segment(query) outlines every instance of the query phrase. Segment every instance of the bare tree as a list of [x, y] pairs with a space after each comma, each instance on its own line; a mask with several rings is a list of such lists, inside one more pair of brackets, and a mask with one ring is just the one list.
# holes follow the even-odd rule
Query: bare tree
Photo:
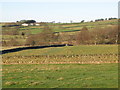
[[89, 32], [87, 28], [88, 27], [83, 27], [81, 30], [81, 32], [79, 32], [76, 38], [77, 42], [77, 44], [89, 44], [90, 36]]

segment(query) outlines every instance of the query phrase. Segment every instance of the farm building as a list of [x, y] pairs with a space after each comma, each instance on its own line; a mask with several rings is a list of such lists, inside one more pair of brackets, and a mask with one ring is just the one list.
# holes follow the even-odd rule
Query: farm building
[[40, 24], [38, 23], [34, 23], [26, 24], [28, 23], [24, 23], [20, 25], [25, 26], [40, 26]]
[[37, 23], [34, 25], [39, 26], [41, 25]]
[[28, 25], [33, 26], [34, 26], [34, 23], [31, 23]]
[[24, 26], [29, 26], [29, 24], [23, 23], [23, 24], [20, 25]]

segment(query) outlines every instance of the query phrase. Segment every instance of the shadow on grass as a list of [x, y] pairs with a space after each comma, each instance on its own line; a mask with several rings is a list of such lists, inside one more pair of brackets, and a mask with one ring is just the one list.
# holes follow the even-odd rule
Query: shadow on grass
[[[52, 47], [63, 47], [67, 45], [65, 44], [61, 44], [63, 45], [55, 45], [43, 46], [37, 46], [27, 47], [23, 47], [11, 49], [5, 50], [0, 51], [0, 54], [4, 54], [9, 53], [16, 52], [24, 50], [33, 49], [39, 49]], [[67, 46], [71, 46], [73, 45], [69, 45]]]

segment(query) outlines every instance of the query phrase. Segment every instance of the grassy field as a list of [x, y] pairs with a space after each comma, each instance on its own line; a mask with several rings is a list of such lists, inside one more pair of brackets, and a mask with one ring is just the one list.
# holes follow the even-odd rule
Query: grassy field
[[32, 49], [20, 51], [12, 53], [4, 54], [3, 57], [3, 64], [51, 64], [62, 64], [77, 63], [81, 64], [98, 63], [117, 63], [118, 59], [118, 46], [116, 45], [82, 45], [78, 46], [70, 46], [60, 47], [56, 47], [36, 49]]
[[118, 63], [115, 62], [118, 61], [118, 54], [117, 56], [118, 50], [118, 46], [116, 45], [81, 45], [79, 46], [71, 46], [59, 47], [55, 47], [40, 49], [33, 49], [20, 51], [18, 52], [10, 53], [2, 55], [3, 57], [3, 88], [117, 88], [118, 86]]
[[18, 65], [3, 65], [3, 88], [118, 88], [118, 65], [116, 64], [78, 64], [65, 64], [67, 65], [61, 64], [52, 64], [34, 65], [36, 64], [30, 65], [24, 65], [20, 64]]

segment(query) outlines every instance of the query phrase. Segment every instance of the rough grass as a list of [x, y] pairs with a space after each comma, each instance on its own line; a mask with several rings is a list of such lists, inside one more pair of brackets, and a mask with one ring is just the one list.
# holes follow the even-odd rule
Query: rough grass
[[23, 65], [19, 64], [21, 65], [3, 65], [3, 88], [118, 88], [118, 65], [116, 64], [81, 64], [70, 64], [72, 65], [66, 64], [67, 65], [63, 64], [59, 65], [60, 64], [51, 65], [53, 64], [41, 65]]
[[10, 53], [3, 55], [3, 64], [48, 64], [52, 63], [53, 64], [60, 64], [77, 63], [83, 64], [96, 63], [117, 63], [118, 61], [118, 46], [116, 45], [82, 45], [78, 46], [72, 46], [60, 47], [56, 47], [40, 49], [33, 49], [20, 51], [18, 52]]

